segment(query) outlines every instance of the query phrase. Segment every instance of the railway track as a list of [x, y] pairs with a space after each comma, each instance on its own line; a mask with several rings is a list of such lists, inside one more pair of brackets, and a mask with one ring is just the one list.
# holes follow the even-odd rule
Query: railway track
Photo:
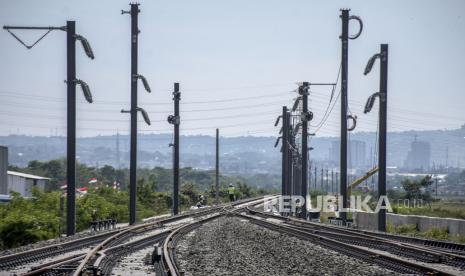
[[[32, 267], [26, 275], [111, 275], [114, 268], [121, 259], [135, 252], [146, 252], [154, 247], [151, 263], [157, 275], [183, 275], [184, 272], [179, 269], [175, 250], [178, 243], [183, 237], [205, 223], [226, 215], [233, 215], [257, 225], [291, 236], [308, 241], [351, 257], [389, 269], [398, 273], [437, 275], [457, 275], [457, 271], [465, 271], [465, 256], [443, 251], [438, 247], [421, 245], [418, 241], [410, 242], [389, 239], [384, 235], [372, 235], [372, 232], [355, 230], [341, 227], [328, 226], [296, 219], [292, 219], [255, 210], [252, 206], [262, 202], [261, 198], [241, 201], [226, 205], [219, 206], [158, 220], [154, 222], [137, 225], [109, 233], [99, 234], [100, 243], [94, 243], [92, 250], [85, 253], [78, 253], [54, 259]], [[38, 252], [43, 249], [42, 254], [47, 254], [54, 246], [32, 250]], [[26, 258], [32, 258], [34, 253], [30, 251]], [[18, 260], [19, 263], [27, 263], [27, 260]], [[86, 241], [90, 244], [89, 236]]]
[[376, 250], [378, 252], [385, 252], [402, 258], [406, 258], [424, 263], [435, 264], [440, 264], [446, 266], [454, 267], [460, 269], [465, 269], [465, 256], [451, 252], [446, 252], [435, 247], [420, 245], [419, 241], [412, 242], [408, 239], [400, 241], [393, 239], [388, 239], [391, 235], [366, 231], [360, 231], [341, 227], [331, 226], [327, 226], [320, 224], [291, 218], [287, 218], [247, 208], [247, 213], [264, 218], [270, 218], [282, 221], [281, 225], [304, 232], [347, 244]]
[[[412, 247], [393, 241], [389, 242], [366, 235], [359, 236], [357, 235], [338, 232], [332, 232], [319, 230], [303, 225], [289, 224], [283, 219], [281, 223], [277, 222], [271, 222], [262, 218], [267, 215], [262, 213], [262, 217], [238, 212], [232, 214], [247, 220], [252, 223], [278, 232], [314, 243], [351, 257], [389, 269], [398, 273], [418, 275], [457, 275], [456, 273], [447, 269], [441, 269], [424, 263], [442, 264], [445, 266], [452, 266], [460, 268], [464, 268], [464, 259], [458, 255], [443, 255], [443, 252], [431, 251], [426, 251], [422, 248]], [[183, 271], [180, 271], [177, 265], [175, 250], [177, 244], [181, 237], [207, 221], [212, 220], [225, 214], [218, 214], [208, 219], [181, 227], [171, 233], [165, 241], [163, 245], [163, 259], [157, 270], [159, 275], [183, 275]], [[266, 217], [276, 219], [276, 216], [271, 215]], [[243, 209], [249, 211], [249, 207]]]
[[96, 235], [78, 239], [59, 244], [50, 245], [34, 249], [12, 254], [3, 256], [0, 257], [0, 270], [5, 271], [16, 267], [25, 264], [52, 257], [57, 256], [80, 249], [88, 247], [98, 243], [115, 234], [123, 230], [114, 231]]
[[[70, 274], [74, 271], [80, 271], [76, 275], [82, 272], [87, 264], [91, 261], [95, 261], [99, 260], [97, 267], [102, 267], [102, 271], [108, 271], [107, 267], [112, 267], [112, 259], [107, 257], [114, 255], [118, 257], [125, 254], [113, 254], [120, 251], [126, 254], [140, 247], [151, 243], [159, 238], [159, 235], [149, 235], [150, 232], [160, 228], [164, 225], [173, 224], [177, 222], [211, 214], [223, 209], [226, 205], [221, 205], [187, 212], [177, 216], [173, 216], [153, 221], [100, 234], [74, 240], [59, 244], [55, 244], [3, 256], [0, 257], [0, 271], [16, 274], [32, 275], [57, 274]], [[236, 201], [233, 205], [245, 204], [258, 198]], [[139, 240], [130, 241], [139, 235], [147, 235], [147, 236]], [[98, 254], [106, 254], [107, 258], [99, 258]]]
[[176, 255], [175, 252], [176, 246], [180, 239], [187, 233], [198, 227], [202, 224], [206, 222], [217, 218], [225, 214], [223, 212], [218, 214], [196, 222], [180, 227], [172, 232], [165, 240], [163, 244], [162, 260], [158, 265], [158, 270], [160, 275], [182, 275], [177, 265]]
[[361, 230], [317, 223], [289, 217], [285, 217], [255, 210], [247, 207], [247, 211], [251, 214], [262, 216], [270, 217], [284, 221], [288, 224], [303, 225], [317, 229], [328, 231], [333, 231], [343, 233], [359, 235], [363, 235], [381, 240], [395, 241], [408, 244], [419, 246], [425, 249], [435, 250], [442, 253], [448, 254], [465, 256], [465, 244], [460, 244], [446, 241], [442, 241], [412, 237], [372, 231]]
[[314, 243], [355, 258], [384, 267], [399, 273], [418, 275], [456, 275], [433, 267], [424, 265], [418, 262], [384, 253], [377, 250], [372, 250], [335, 239], [333, 237], [329, 237], [294, 226], [286, 225], [282, 223], [271, 222], [256, 216], [244, 214], [236, 214], [240, 217], [246, 219], [255, 224], [287, 235], [291, 235]]

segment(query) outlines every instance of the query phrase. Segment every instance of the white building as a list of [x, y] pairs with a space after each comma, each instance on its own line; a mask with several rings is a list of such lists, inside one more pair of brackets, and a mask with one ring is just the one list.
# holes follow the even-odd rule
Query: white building
[[11, 171], [7, 171], [7, 176], [8, 180], [7, 181], [8, 185], [7, 188], [7, 192], [14, 191], [20, 193], [24, 197], [28, 197], [32, 196], [32, 188], [37, 186], [40, 190], [44, 190], [47, 184], [50, 179], [44, 177], [28, 174], [17, 172]]

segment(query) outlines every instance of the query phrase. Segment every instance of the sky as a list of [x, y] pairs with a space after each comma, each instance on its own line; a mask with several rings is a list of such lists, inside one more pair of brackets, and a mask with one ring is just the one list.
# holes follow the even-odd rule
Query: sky
[[[364, 22], [362, 36], [349, 42], [349, 111], [358, 117], [356, 131], [377, 131], [377, 107], [368, 115], [363, 114], [363, 107], [368, 96], [377, 91], [379, 86], [379, 62], [368, 76], [362, 75], [367, 60], [378, 51], [381, 43], [389, 43], [388, 116], [388, 131], [447, 129], [458, 128], [465, 123], [465, 90], [463, 85], [465, 53], [465, 1], [457, 0], [364, 1], [244, 0], [150, 1], [140, 1], [139, 28], [139, 73], [146, 77], [152, 88], [152, 93], [148, 93], [139, 85], [139, 106], [147, 110], [152, 121], [152, 126], [146, 126], [140, 116], [139, 133], [172, 133], [172, 126], [165, 120], [173, 111], [172, 94], [174, 82], [180, 82], [181, 98], [181, 134], [213, 135], [218, 127], [223, 136], [253, 135], [258, 136], [277, 135], [278, 129], [273, 126], [284, 105], [292, 106], [298, 82], [336, 82], [340, 63], [340, 8], [351, 8], [350, 15], [359, 15]], [[119, 113], [122, 108], [128, 109], [130, 102], [130, 15], [121, 15], [121, 9], [129, 10], [128, 2], [117, 0], [45, 1], [0, 0], [0, 24], [27, 26], [64, 26], [67, 20], [76, 20], [76, 32], [87, 38], [95, 53], [94, 61], [87, 58], [79, 43], [76, 48], [77, 77], [89, 83], [94, 99], [94, 104], [87, 104], [78, 87], [77, 136], [127, 134], [129, 130], [129, 115]], [[18, 134], [35, 135], [66, 135], [66, 33], [54, 30], [29, 51], [6, 31], [0, 30], [0, 135]], [[312, 87], [309, 106], [315, 115], [309, 131], [321, 136], [339, 136], [340, 104], [336, 99], [341, 87], [337, 86], [331, 101], [331, 87]], [[29, 43], [40, 37], [44, 31], [15, 31], [19, 37]], [[327, 108], [332, 111], [324, 124], [317, 129]], [[358, 27], [355, 22], [350, 24], [350, 33], [357, 33]]]

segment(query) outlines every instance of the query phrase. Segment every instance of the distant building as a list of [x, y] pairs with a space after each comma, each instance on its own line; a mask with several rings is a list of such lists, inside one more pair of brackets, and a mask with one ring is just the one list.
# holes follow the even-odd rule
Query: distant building
[[42, 190], [44, 190], [47, 184], [50, 179], [44, 177], [28, 174], [17, 172], [12, 171], [8, 171], [8, 186], [7, 188], [8, 192], [13, 191], [20, 193], [24, 197], [28, 197], [32, 196], [32, 187], [36, 187]]
[[42, 190], [44, 190], [47, 184], [50, 179], [43, 177], [34, 175], [11, 171], [7, 171], [8, 165], [8, 148], [0, 145], [0, 196], [1, 194], [0, 201], [9, 201], [9, 193], [12, 191], [20, 193], [24, 197], [28, 197], [32, 196], [32, 188], [37, 187]]
[[6, 194], [8, 193], [7, 189], [8, 177], [7, 179], [8, 159], [8, 148], [4, 146], [0, 146], [0, 194]]
[[[352, 140], [348, 145], [348, 163], [349, 167], [354, 168], [365, 168], [367, 164], [366, 163], [366, 143], [362, 141], [356, 140]], [[329, 150], [329, 160], [339, 166], [340, 160], [340, 141], [332, 141], [331, 146]]]
[[429, 142], [417, 140], [417, 136], [415, 136], [414, 141], [411, 142], [410, 149], [408, 153], [407, 152], [407, 157], [404, 163], [404, 167], [408, 169], [416, 169], [427, 170], [430, 168], [431, 156], [431, 147]]

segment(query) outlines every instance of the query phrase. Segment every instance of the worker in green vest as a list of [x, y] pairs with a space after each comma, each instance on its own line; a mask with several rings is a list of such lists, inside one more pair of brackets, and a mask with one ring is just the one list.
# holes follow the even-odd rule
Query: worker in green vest
[[229, 198], [231, 202], [235, 200], [235, 188], [232, 183], [230, 183], [228, 189]]

